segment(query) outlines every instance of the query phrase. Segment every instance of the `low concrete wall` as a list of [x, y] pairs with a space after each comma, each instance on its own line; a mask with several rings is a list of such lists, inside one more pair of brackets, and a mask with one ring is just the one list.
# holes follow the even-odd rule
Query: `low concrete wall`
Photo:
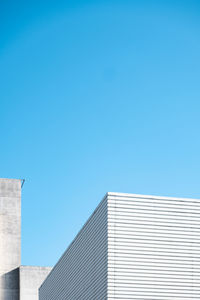
[[20, 284], [20, 300], [38, 300], [39, 296], [38, 295], [38, 290], [40, 286], [43, 282], [51, 270], [53, 268], [49, 267], [45, 267], [29, 266], [20, 266], [19, 270]]

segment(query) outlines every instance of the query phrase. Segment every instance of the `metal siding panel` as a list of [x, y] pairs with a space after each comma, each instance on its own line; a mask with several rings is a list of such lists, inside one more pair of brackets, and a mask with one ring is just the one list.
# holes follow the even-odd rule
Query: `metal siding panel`
[[123, 194], [112, 194], [110, 193], [108, 197], [108, 299], [150, 299], [168, 300], [175, 299], [200, 299], [200, 218], [200, 201], [190, 199], [162, 198], [157, 197], [129, 195]]
[[111, 300], [141, 299], [145, 300], [200, 299], [200, 201], [192, 199], [183, 199], [125, 194], [108, 193], [105, 198], [61, 258], [40, 289], [40, 300], [59, 300], [63, 299], [76, 300], [100, 300], [104, 299]]
[[93, 214], [86, 223], [49, 275], [40, 288], [39, 293], [39, 300], [59, 300], [63, 299], [76, 300], [102, 300], [107, 299], [107, 200], [105, 197]]

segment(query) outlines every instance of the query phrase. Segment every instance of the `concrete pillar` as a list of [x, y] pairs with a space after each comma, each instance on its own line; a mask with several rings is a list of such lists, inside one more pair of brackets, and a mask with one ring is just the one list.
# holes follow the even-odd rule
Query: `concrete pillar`
[[19, 268], [21, 261], [21, 180], [15, 179], [2, 179], [1, 177], [0, 182], [0, 300], [19, 300]]

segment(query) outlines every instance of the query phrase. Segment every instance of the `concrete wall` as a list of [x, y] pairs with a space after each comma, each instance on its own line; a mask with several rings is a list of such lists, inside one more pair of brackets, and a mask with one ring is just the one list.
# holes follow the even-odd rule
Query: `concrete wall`
[[38, 300], [38, 290], [40, 286], [46, 278], [52, 268], [48, 267], [27, 266], [26, 266], [20, 266], [19, 272], [20, 276], [20, 300]]
[[42, 285], [39, 291], [39, 300], [61, 300], [65, 299], [70, 300], [95, 300], [93, 299], [102, 300], [107, 299], [107, 230], [107, 208], [106, 199], [104, 199], [71, 244]]
[[21, 262], [21, 180], [13, 179], [0, 179], [0, 300], [19, 300], [19, 275], [18, 268]]
[[0, 178], [0, 300], [38, 300], [38, 288], [51, 270], [51, 268], [41, 267], [28, 267], [20, 266], [21, 262], [21, 180], [15, 179], [4, 179]]

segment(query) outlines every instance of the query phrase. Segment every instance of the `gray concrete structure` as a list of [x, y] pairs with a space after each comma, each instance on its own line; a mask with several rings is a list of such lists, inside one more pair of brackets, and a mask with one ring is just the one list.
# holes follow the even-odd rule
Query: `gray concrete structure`
[[20, 267], [21, 261], [21, 180], [15, 179], [4, 179], [0, 178], [0, 300], [38, 300], [38, 288], [51, 269], [50, 268], [34, 267]]
[[20, 300], [35, 300], [39, 298], [38, 294], [38, 290], [40, 286], [49, 273], [52, 268], [48, 267], [27, 266], [26, 266], [20, 266], [19, 271], [20, 285], [19, 283], [20, 295]]
[[196, 199], [174, 198], [115, 193], [108, 193], [65, 252], [43, 283], [39, 290], [39, 300], [46, 300], [118, 300], [132, 299], [164, 300], [183, 300], [200, 299], [200, 200]]
[[0, 299], [2, 300], [6, 299], [19, 300], [19, 272], [17, 268], [19, 267], [21, 260], [21, 180], [13, 179], [0, 179]]

